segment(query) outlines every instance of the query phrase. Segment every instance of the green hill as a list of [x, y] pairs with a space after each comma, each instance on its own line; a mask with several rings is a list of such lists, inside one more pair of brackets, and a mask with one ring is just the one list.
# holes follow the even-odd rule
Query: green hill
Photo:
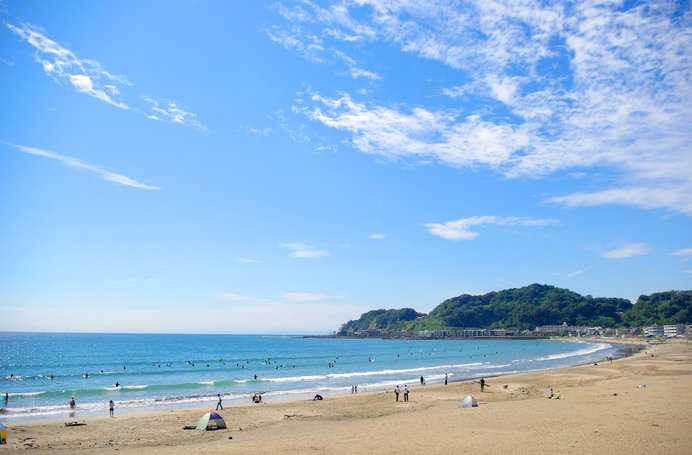
[[483, 328], [532, 329], [536, 326], [566, 323], [570, 325], [587, 325], [608, 327], [690, 323], [692, 319], [692, 291], [670, 291], [646, 296], [642, 295], [634, 305], [628, 299], [584, 296], [569, 290], [547, 285], [533, 284], [521, 288], [511, 289], [479, 295], [463, 295], [446, 300], [426, 315], [409, 308], [397, 310], [375, 310], [365, 313], [357, 320], [348, 321], [339, 330], [340, 335], [368, 329], [397, 330], [409, 330], [414, 331], [444, 329]]

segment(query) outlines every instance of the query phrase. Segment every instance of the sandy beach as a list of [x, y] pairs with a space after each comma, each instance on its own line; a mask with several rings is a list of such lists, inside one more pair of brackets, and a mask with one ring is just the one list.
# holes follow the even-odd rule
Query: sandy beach
[[[392, 391], [327, 397], [322, 401], [303, 400], [252, 405], [229, 406], [219, 413], [226, 421], [228, 429], [208, 432], [181, 429], [187, 425], [195, 425], [199, 417], [214, 407], [121, 415], [84, 418], [84, 426], [66, 427], [63, 420], [6, 423], [9, 443], [0, 450], [7, 453], [24, 451], [96, 454], [104, 453], [163, 454], [249, 453], [256, 454], [396, 454], [595, 453], [689, 453], [692, 442], [692, 345], [685, 341], [669, 341], [634, 356], [613, 361], [562, 369], [489, 378], [484, 393], [475, 382], [452, 382], [446, 385], [409, 384], [410, 400], [396, 402]], [[461, 399], [471, 393], [481, 404], [476, 408], [460, 408]], [[547, 399], [551, 388], [562, 393], [559, 400]]]

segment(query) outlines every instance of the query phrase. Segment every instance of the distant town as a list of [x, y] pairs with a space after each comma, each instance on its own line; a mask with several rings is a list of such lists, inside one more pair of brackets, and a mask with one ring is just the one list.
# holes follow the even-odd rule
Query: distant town
[[655, 325], [630, 328], [607, 328], [587, 326], [572, 326], [565, 323], [561, 325], [550, 325], [538, 326], [533, 330], [491, 329], [458, 329], [414, 331], [398, 330], [370, 329], [351, 332], [345, 336], [365, 338], [371, 337], [380, 338], [419, 338], [428, 339], [451, 338], [482, 338], [519, 337], [546, 338], [558, 336], [573, 337], [591, 337], [595, 336], [612, 337], [684, 337], [692, 335], [692, 326], [683, 324], [673, 325]]

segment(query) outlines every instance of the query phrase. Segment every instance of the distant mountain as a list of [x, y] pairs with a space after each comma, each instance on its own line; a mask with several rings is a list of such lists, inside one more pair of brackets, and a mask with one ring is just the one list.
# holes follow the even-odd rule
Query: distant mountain
[[409, 308], [396, 310], [375, 310], [365, 313], [357, 320], [348, 321], [339, 330], [339, 335], [369, 329], [421, 331], [421, 330], [476, 328], [491, 328], [532, 329], [536, 326], [559, 324], [600, 326], [604, 327], [635, 326], [657, 324], [682, 324], [692, 322], [692, 291], [672, 291], [640, 296], [636, 304], [627, 299], [584, 296], [569, 290], [547, 285], [534, 284], [520, 288], [503, 290], [475, 296], [467, 294], [445, 300], [427, 315]]

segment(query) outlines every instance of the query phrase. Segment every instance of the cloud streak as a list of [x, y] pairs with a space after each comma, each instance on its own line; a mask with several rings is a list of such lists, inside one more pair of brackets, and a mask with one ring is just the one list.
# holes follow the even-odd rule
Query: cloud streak
[[608, 259], [622, 259], [634, 256], [645, 255], [649, 253], [650, 249], [645, 245], [641, 243], [631, 243], [633, 244], [628, 244], [616, 249], [606, 252], [601, 256]]
[[303, 259], [310, 258], [317, 258], [330, 255], [330, 253], [326, 251], [317, 249], [313, 246], [301, 243], [287, 243], [279, 245], [292, 251], [289, 254], [290, 257]]
[[7, 27], [14, 33], [32, 45], [36, 50], [34, 58], [43, 68], [45, 73], [52, 78], [60, 85], [70, 86], [76, 91], [92, 97], [124, 110], [132, 110], [141, 113], [150, 119], [178, 124], [193, 127], [203, 131], [209, 130], [196, 119], [196, 115], [183, 109], [172, 101], [157, 101], [146, 95], [140, 95], [139, 99], [143, 100], [146, 104], [143, 108], [136, 105], [137, 98], [132, 99], [128, 104], [123, 100], [121, 91], [133, 86], [125, 76], [111, 74], [105, 70], [99, 62], [91, 59], [80, 58], [73, 52], [47, 37], [38, 27], [28, 24], [22, 24], [18, 26], [7, 23]]
[[91, 172], [101, 179], [107, 181], [122, 185], [141, 189], [154, 190], [160, 189], [159, 187], [148, 185], [137, 181], [123, 175], [108, 171], [98, 166], [90, 164], [75, 158], [32, 147], [28, 147], [20, 145], [3, 142], [5, 144], [25, 153], [52, 159], [56, 160], [69, 167]]
[[588, 271], [595, 267], [595, 265], [591, 265], [589, 266], [584, 268], [568, 274], [567, 277], [570, 278], [579, 275]]
[[216, 295], [217, 298], [233, 301], [253, 302], [264, 303], [268, 302], [268, 300], [260, 298], [251, 297], [243, 296], [237, 294], [222, 292], [217, 292]]
[[482, 216], [473, 216], [475, 217], [464, 218], [452, 221], [448, 221], [443, 223], [431, 223], [423, 224], [431, 235], [435, 235], [448, 240], [474, 240], [480, 233], [476, 232], [470, 230], [472, 226], [493, 225], [506, 226], [545, 226], [558, 224], [558, 221], [553, 219], [539, 219], [512, 217]]
[[692, 259], [692, 247], [683, 249], [670, 253], [670, 255], [680, 257], [682, 257], [684, 262], [689, 260]]

